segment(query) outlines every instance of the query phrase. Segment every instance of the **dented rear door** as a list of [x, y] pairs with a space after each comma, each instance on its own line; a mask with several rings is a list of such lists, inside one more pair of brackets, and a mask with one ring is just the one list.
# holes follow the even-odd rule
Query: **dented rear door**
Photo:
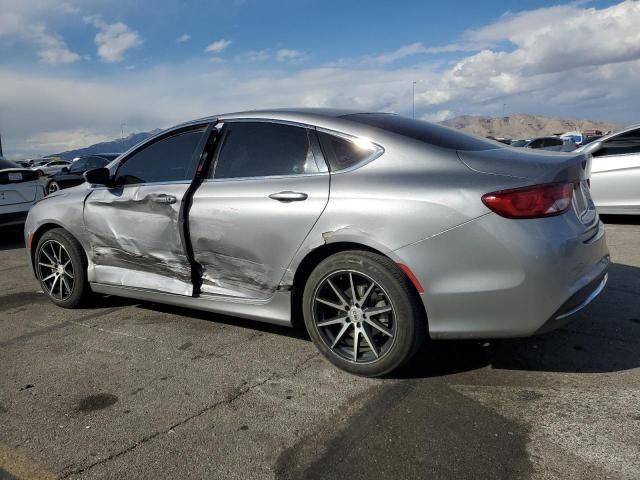
[[183, 227], [185, 196], [189, 190], [205, 140], [206, 125], [173, 132], [153, 140], [127, 156], [117, 167], [115, 174], [115, 187], [110, 188], [104, 187], [95, 188], [88, 197], [85, 204], [84, 216], [91, 243], [91, 258], [94, 264], [94, 282], [98, 283], [151, 290], [182, 295], [193, 295], [191, 268]]
[[189, 227], [194, 258], [200, 272], [202, 294], [248, 299], [265, 300], [273, 296], [294, 255], [323, 211], [328, 201], [330, 178], [320, 152], [314, 129], [282, 123], [251, 121], [226, 122], [221, 129], [212, 167], [208, 177], [194, 193], [189, 216]]

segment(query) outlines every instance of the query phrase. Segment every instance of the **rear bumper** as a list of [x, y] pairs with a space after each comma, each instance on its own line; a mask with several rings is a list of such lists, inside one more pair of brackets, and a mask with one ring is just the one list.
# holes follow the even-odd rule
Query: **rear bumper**
[[394, 251], [399, 260], [409, 266], [426, 291], [421, 296], [428, 317], [430, 337], [442, 339], [527, 337], [554, 327], [556, 317], [570, 313], [577, 306], [584, 307], [589, 302], [583, 302], [604, 280], [610, 260], [603, 225], [597, 218], [590, 227], [586, 228], [572, 211], [564, 215], [544, 219], [512, 220], [489, 214], [439, 235]]
[[604, 289], [608, 280], [608, 273], [605, 272], [585, 287], [573, 295], [535, 334], [541, 334], [549, 332], [558, 328], [570, 322], [573, 316], [591, 303]]

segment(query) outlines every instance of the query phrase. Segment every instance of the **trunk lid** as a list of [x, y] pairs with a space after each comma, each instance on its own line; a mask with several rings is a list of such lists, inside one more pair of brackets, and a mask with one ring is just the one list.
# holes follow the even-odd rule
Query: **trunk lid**
[[37, 194], [38, 188], [42, 188], [39, 181], [39, 177], [37, 173], [28, 169], [6, 169], [0, 171], [0, 205], [8, 205], [31, 202], [35, 201]]
[[461, 161], [471, 169], [481, 173], [506, 176], [522, 180], [522, 186], [551, 183], [574, 183], [573, 207], [579, 219], [586, 225], [592, 225], [598, 218], [595, 206], [591, 197], [589, 183], [591, 164], [591, 155], [583, 153], [565, 153], [559, 152], [535, 151], [507, 147], [503, 148], [481, 151], [457, 151], [458, 155]]

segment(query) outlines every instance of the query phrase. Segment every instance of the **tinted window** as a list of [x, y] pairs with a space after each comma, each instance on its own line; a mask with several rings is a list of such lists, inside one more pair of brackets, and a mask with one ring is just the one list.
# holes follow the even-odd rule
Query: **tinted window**
[[86, 170], [90, 170], [104, 167], [108, 162], [109, 161], [101, 157], [97, 157], [93, 156], [94, 157], [89, 157], [87, 160], [86, 166]]
[[611, 155], [616, 155], [635, 154], [640, 153], [640, 128], [617, 136], [603, 143], [603, 147], [601, 149], [594, 153], [594, 156]]
[[3, 158], [0, 158], [0, 169], [15, 168], [19, 168], [17, 164], [14, 164], [14, 163]]
[[70, 172], [74, 173], [79, 172], [84, 172], [86, 169], [87, 162], [88, 158], [80, 158], [80, 159], [73, 163], [71, 167], [70, 168]]
[[517, 140], [512, 142], [511, 141], [511, 146], [516, 147], [523, 147], [527, 144], [527, 140]]
[[131, 156], [118, 168], [116, 176], [116, 185], [131, 184], [191, 180], [195, 172], [195, 166], [191, 160], [205, 129], [200, 129], [195, 131], [179, 134], [160, 140], [144, 148]]
[[412, 119], [393, 114], [352, 114], [341, 117], [349, 120], [368, 125], [444, 148], [475, 151], [493, 149], [504, 147], [504, 145], [479, 137], [474, 136], [443, 126], [427, 122]]
[[330, 167], [331, 171], [340, 171], [354, 166], [380, 151], [373, 144], [367, 143], [357, 143], [348, 139], [334, 135], [319, 131], [318, 135], [324, 155]]
[[232, 178], [274, 176], [305, 174], [318, 172], [318, 168], [314, 157], [309, 135], [309, 130], [305, 128], [281, 124], [261, 122], [232, 122], [226, 124], [223, 130], [220, 151], [216, 162], [214, 178]]
[[560, 146], [563, 145], [563, 141], [561, 139], [557, 138], [548, 138], [546, 139], [545, 139], [544, 143], [546, 147]]

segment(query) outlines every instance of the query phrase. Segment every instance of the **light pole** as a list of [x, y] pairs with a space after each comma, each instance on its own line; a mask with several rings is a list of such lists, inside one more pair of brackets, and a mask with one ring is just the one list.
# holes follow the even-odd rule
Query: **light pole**
[[121, 123], [121, 141], [124, 148], [124, 143], [125, 139], [124, 134], [124, 130], [126, 126], [126, 123]]
[[412, 84], [412, 118], [415, 119], [415, 89], [416, 81], [413, 81]]

